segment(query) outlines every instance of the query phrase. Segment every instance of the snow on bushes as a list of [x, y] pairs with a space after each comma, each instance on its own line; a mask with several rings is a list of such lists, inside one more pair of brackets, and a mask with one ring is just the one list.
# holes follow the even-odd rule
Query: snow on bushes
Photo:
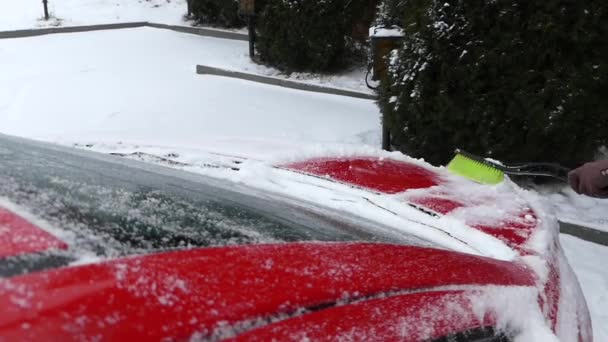
[[[608, 44], [604, 43], [608, 32], [606, 2], [597, 0], [566, 2], [554, 0], [539, 2], [520, 0], [504, 0], [476, 2], [461, 0], [389, 0], [381, 9], [380, 22], [396, 23], [394, 18], [400, 18], [406, 34], [403, 45], [390, 56], [391, 68], [389, 80], [382, 85], [380, 104], [385, 120], [390, 127], [394, 147], [411, 155], [421, 157], [434, 163], [446, 163], [456, 147], [507, 161], [553, 161], [572, 166], [593, 158], [599, 147], [607, 144], [608, 112]], [[402, 13], [386, 13], [392, 10]]]
[[[404, 18], [407, 13], [405, 10], [406, 6], [410, 4], [413, 0], [384, 0], [379, 4], [378, 8], [376, 20], [376, 26], [389, 27], [395, 25], [403, 27], [402, 23]], [[418, 8], [422, 8], [424, 6], [415, 6]], [[408, 6], [412, 8], [414, 6]]]

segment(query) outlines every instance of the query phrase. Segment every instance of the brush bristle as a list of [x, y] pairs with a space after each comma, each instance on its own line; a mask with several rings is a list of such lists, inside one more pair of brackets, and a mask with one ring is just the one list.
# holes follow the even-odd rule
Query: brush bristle
[[481, 162], [477, 161], [460, 154], [456, 154], [452, 161], [447, 166], [448, 170], [455, 174], [459, 175], [479, 183], [492, 185], [501, 183], [504, 179], [504, 172]]

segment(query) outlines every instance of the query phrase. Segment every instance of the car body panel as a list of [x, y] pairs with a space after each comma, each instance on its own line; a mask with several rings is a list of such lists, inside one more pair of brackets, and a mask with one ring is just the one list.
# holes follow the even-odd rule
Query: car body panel
[[[421, 166], [418, 161], [393, 161], [382, 158], [358, 156], [332, 159], [326, 158], [315, 158], [285, 165], [286, 168], [339, 182], [388, 195], [402, 194], [400, 198], [403, 202], [433, 216], [440, 217], [446, 216], [460, 209], [468, 210], [467, 217], [474, 217], [478, 214], [487, 216], [485, 204], [499, 203], [499, 197], [491, 192], [459, 191], [442, 169]], [[560, 321], [560, 300], [564, 287], [577, 289], [578, 297], [574, 299], [580, 309], [575, 315], [579, 321], [579, 341], [592, 341], [592, 335], [589, 314], [578, 283], [566, 283], [561, 280], [560, 273], [573, 271], [561, 268], [558, 262], [559, 255], [563, 253], [557, 241], [549, 239], [545, 245], [531, 244], [530, 240], [536, 233], [543, 233], [542, 220], [529, 204], [514, 194], [513, 200], [520, 203], [509, 211], [494, 210], [491, 223], [469, 222], [466, 216], [464, 220], [469, 227], [483, 232], [498, 239], [518, 253], [520, 257], [537, 257], [548, 271], [546, 277], [540, 274], [535, 274], [540, 280], [537, 286], [541, 289], [538, 300], [540, 307], [552, 330], [557, 332]], [[394, 187], [383, 185], [382, 175], [396, 175], [398, 179]], [[459, 182], [469, 182], [472, 189], [481, 185], [460, 178]], [[414, 177], [404, 177], [403, 174], [417, 175]], [[388, 176], [386, 181], [394, 181]]]
[[238, 336], [231, 341], [268, 341], [272, 340], [291, 341], [399, 341], [409, 342], [427, 341], [452, 335], [456, 332], [464, 332], [496, 325], [495, 317], [489, 313], [480, 316], [473, 311], [472, 294], [465, 291], [432, 291], [400, 295], [392, 297], [375, 299], [354, 304], [335, 307], [271, 324]]
[[[220, 239], [202, 240], [185, 248], [180, 244], [149, 248], [130, 245], [100, 253], [107, 260], [85, 265], [59, 268], [22, 275], [13, 272], [0, 281], [0, 336], [10, 340], [76, 340], [102, 338], [111, 339], [215, 338], [244, 333], [251, 337], [283, 336], [311, 332], [306, 326], [319, 324], [319, 331], [335, 336], [355, 326], [354, 318], [369, 320], [359, 323], [363, 335], [376, 332], [388, 339], [397, 335], [394, 322], [419, 317], [424, 304], [439, 317], [435, 330], [426, 331], [429, 338], [494, 323], [484, 317], [460, 320], [450, 314], [450, 299], [469, 316], [469, 294], [489, 286], [524, 287], [537, 292], [538, 309], [556, 334], [568, 320], [577, 322], [579, 341], [592, 341], [590, 318], [577, 282], [567, 265], [553, 226], [513, 188], [494, 189], [455, 178], [444, 170], [410, 158], [393, 159], [375, 156], [321, 157], [276, 166], [266, 165], [270, 175], [283, 177], [273, 192], [234, 182], [52, 146], [0, 136], [5, 151], [0, 156], [0, 194], [31, 211], [34, 217], [49, 222], [54, 228], [75, 235], [86, 229], [81, 239], [66, 240], [67, 246], [49, 243], [32, 252], [45, 255], [47, 247], [67, 253], [80, 252], [83, 239], [86, 247], [104, 246], [105, 238], [118, 240], [126, 235], [103, 235], [87, 240], [96, 231], [89, 226], [114, 227], [113, 211], [99, 213], [99, 202], [86, 202], [93, 197], [112, 202], [126, 198], [117, 217], [136, 209], [160, 222], [154, 229], [181, 238], [191, 214], [212, 201], [236, 204], [238, 216], [248, 219], [252, 230], [267, 219], [280, 225], [279, 232], [298, 229], [303, 234], [283, 241], [359, 241], [355, 242], [305, 242], [272, 244], [251, 234], [239, 241], [240, 246], [198, 248], [206, 246], [222, 246]], [[444, 249], [448, 244], [411, 238], [409, 231], [441, 230], [440, 237], [475, 247], [487, 243], [510, 251], [501, 261], [483, 253], [473, 255]], [[360, 202], [375, 210], [369, 213], [389, 212], [398, 224], [413, 224], [415, 228], [402, 227], [406, 234], [384, 235], [384, 227], [376, 226], [345, 206]], [[317, 188], [330, 194], [344, 213], [317, 210], [328, 203], [313, 203], [307, 198], [290, 197], [292, 180], [297, 187], [308, 186], [302, 194]], [[187, 215], [177, 221], [154, 215], [156, 203], [167, 203]], [[374, 306], [388, 319], [386, 324], [372, 314]], [[421, 246], [369, 243], [360, 241], [387, 241]], [[138, 197], [153, 207], [132, 207]], [[119, 224], [122, 230], [136, 226], [139, 220]], [[424, 222], [416, 226], [412, 213], [424, 216]], [[64, 213], [73, 214], [66, 220], [53, 220]], [[129, 233], [136, 238], [149, 228]], [[391, 205], [390, 210], [373, 201]], [[410, 306], [407, 311], [399, 311], [402, 305]], [[312, 227], [314, 234], [307, 235], [306, 229]], [[487, 205], [494, 206], [487, 217]], [[509, 204], [508, 211], [497, 207]], [[567, 295], [570, 305], [562, 304]], [[322, 321], [335, 322], [324, 327]], [[539, 234], [548, 238], [534, 240]]]
[[297, 243], [272, 245], [252, 245], [198, 249], [155, 254], [30, 274], [0, 281], [0, 335], [7, 338], [64, 340], [73, 338], [89, 340], [99, 336], [107, 339], [136, 337], [150, 339], [174, 338], [182, 340], [197, 332], [207, 337], [222, 326], [234, 326], [260, 318], [292, 315], [299, 310], [333, 306], [340, 301], [344, 303], [380, 295], [389, 296], [405, 291], [424, 290], [445, 286], [471, 285], [534, 286], [535, 280], [529, 269], [517, 264], [442, 250], [408, 246], [361, 243]]
[[[385, 159], [374, 157], [356, 156], [358, 157], [328, 158], [318, 158], [287, 164], [285, 168], [319, 177], [323, 177], [339, 182], [388, 195], [392, 195], [415, 190], [415, 195], [407, 198], [407, 204], [415, 206], [435, 215], [446, 215], [460, 208], [472, 207], [479, 202], [492, 202], [498, 199], [486, 196], [479, 198], [462, 198], [461, 194], [451, 192], [450, 181], [439, 169], [422, 166], [418, 163]], [[480, 230], [501, 240], [511, 247], [519, 250], [524, 249], [525, 244], [537, 227], [537, 214], [526, 205], [522, 205], [518, 213], [510, 213], [502, 217], [495, 217], [499, 220], [491, 225], [471, 224], [473, 228]]]
[[413, 189], [429, 188], [439, 184], [440, 176], [435, 172], [421, 166], [395, 160], [364, 157], [340, 158], [317, 158], [291, 163], [284, 166], [285, 168], [323, 177], [327, 177], [338, 181], [387, 194], [393, 194]]
[[0, 258], [17, 256], [27, 254], [43, 252], [53, 248], [63, 249], [67, 249], [67, 244], [54, 236], [31, 223], [15, 213], [6, 208], [0, 207]]

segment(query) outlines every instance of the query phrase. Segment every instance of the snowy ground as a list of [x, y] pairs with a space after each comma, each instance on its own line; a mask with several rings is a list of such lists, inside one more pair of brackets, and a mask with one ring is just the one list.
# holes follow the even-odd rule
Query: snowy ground
[[[147, 152], [152, 161], [164, 163], [168, 161], [201, 166], [215, 153], [253, 158], [259, 160], [275, 160], [296, 154], [303, 155], [324, 149], [351, 151], [374, 150], [379, 143], [380, 133], [378, 108], [373, 101], [302, 92], [229, 79], [195, 75], [194, 66], [200, 64], [257, 72], [264, 69], [248, 61], [246, 43], [194, 36], [149, 28], [57, 35], [0, 41], [0, 132], [108, 152], [130, 153]], [[581, 281], [591, 309], [597, 341], [608, 341], [608, 318], [603, 308], [608, 307], [608, 272], [597, 263], [608, 256], [608, 249], [563, 235], [562, 242], [570, 260]], [[557, 205], [560, 215], [580, 221], [583, 216], [602, 227], [608, 226], [605, 201], [586, 199], [565, 190], [547, 196]], [[40, 51], [44, 51], [44, 59], [40, 57]]]
[[[373, 101], [297, 91], [226, 78], [195, 75], [195, 64], [202, 63], [217, 66], [243, 67], [249, 64], [246, 42], [215, 39], [150, 28], [57, 35], [0, 41], [0, 111], [2, 119], [2, 132], [62, 143], [94, 143], [178, 147], [262, 158], [269, 152], [275, 154], [308, 144], [339, 142], [376, 144], [379, 140], [379, 110]], [[46, 51], [44, 62], [34, 51]]]
[[559, 188], [549, 188], [541, 189], [540, 192], [554, 205], [556, 213], [559, 219], [564, 222], [572, 223], [608, 232], [608, 199], [597, 199], [578, 195], [570, 188], [566, 186]]
[[125, 22], [148, 21], [165, 24], [180, 25], [185, 24], [184, 19], [187, 9], [185, 0], [48, 0], [49, 10], [52, 20], [48, 21], [42, 21], [44, 14], [41, 0], [20, 0], [16, 1], [2, 0], [0, 4], [0, 31], [27, 29], [39, 27], [89, 25]]
[[593, 244], [565, 234], [561, 234], [560, 239], [569, 262], [573, 268], [580, 282], [590, 310], [593, 322], [594, 340], [599, 342], [608, 341], [608, 271], [603, 261], [608, 259], [608, 247]]
[[[185, 0], [49, 0], [49, 7], [52, 17], [50, 21], [42, 20], [43, 14], [42, 0], [22, 0], [16, 1], [0, 0], [0, 31], [27, 29], [55, 26], [72, 26], [147, 21], [155, 23], [190, 26], [195, 23], [183, 19], [187, 9]], [[308, 83], [353, 90], [366, 93], [373, 93], [367, 87], [364, 79], [365, 67], [359, 66], [337, 75], [322, 75], [303, 73], [284, 74], [275, 69], [262, 66], [243, 60], [238, 61], [234, 58], [244, 57], [244, 51], [248, 51], [246, 47], [237, 54], [225, 55], [229, 57], [230, 61], [217, 61], [206, 59], [197, 60], [198, 64], [205, 63], [209, 66], [221, 67], [269, 76], [273, 76]], [[246, 33], [246, 29], [231, 30]]]

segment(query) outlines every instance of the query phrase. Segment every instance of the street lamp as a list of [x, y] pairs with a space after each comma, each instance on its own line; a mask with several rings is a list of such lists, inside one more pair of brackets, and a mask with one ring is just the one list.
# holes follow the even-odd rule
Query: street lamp
[[247, 21], [248, 30], [249, 38], [249, 53], [251, 58], [253, 58], [255, 54], [255, 42], [256, 38], [255, 25], [255, 0], [239, 0], [239, 15], [246, 17]]

